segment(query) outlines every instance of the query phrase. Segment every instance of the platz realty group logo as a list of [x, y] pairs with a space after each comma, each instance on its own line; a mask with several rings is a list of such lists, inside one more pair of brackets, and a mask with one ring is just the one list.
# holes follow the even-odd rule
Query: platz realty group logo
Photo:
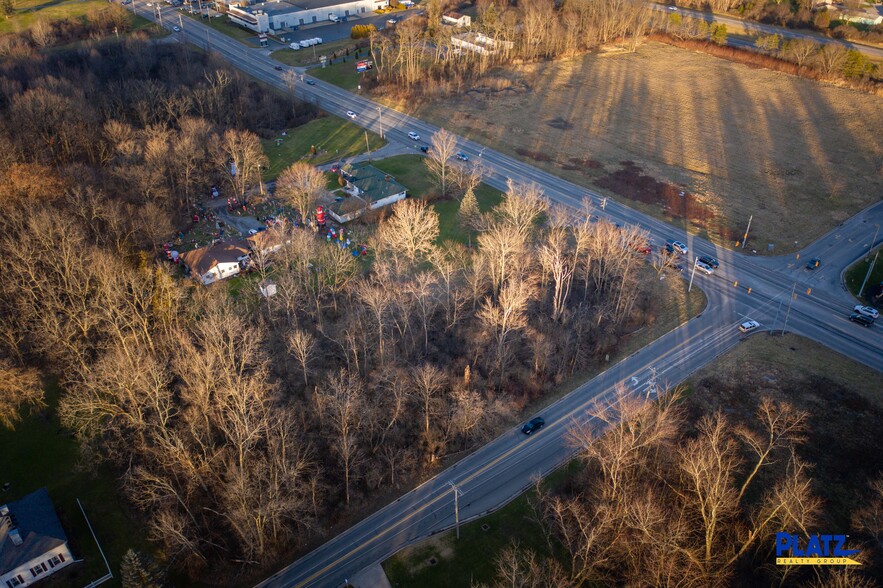
[[776, 532], [776, 565], [862, 565], [849, 557], [860, 552], [856, 549], [850, 550], [844, 548], [848, 535], [818, 535], [810, 536], [804, 543], [798, 535], [785, 532]]

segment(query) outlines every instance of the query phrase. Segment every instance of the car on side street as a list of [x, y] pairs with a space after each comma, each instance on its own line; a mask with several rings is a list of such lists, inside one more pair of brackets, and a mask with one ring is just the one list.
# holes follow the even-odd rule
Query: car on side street
[[545, 423], [544, 419], [540, 417], [536, 417], [524, 425], [521, 430], [526, 435], [530, 435], [535, 432], [538, 431], [544, 427]]
[[760, 324], [756, 321], [752, 320], [749, 320], [744, 322], [739, 325], [739, 330], [743, 333], [748, 333], [753, 331], [759, 328]]
[[709, 256], [700, 256], [699, 261], [715, 269], [719, 269], [719, 262], [716, 258]]
[[863, 314], [854, 313], [849, 316], [849, 320], [865, 327], [871, 327], [874, 323], [874, 319], [873, 319]]
[[413, 140], [415, 141], [419, 141], [420, 139], [420, 135], [415, 132], [411, 131], [413, 132], [408, 132], [408, 137]]
[[879, 319], [879, 314], [878, 310], [870, 306], [856, 305], [853, 310], [857, 313], [868, 317], [875, 321], [878, 317]]

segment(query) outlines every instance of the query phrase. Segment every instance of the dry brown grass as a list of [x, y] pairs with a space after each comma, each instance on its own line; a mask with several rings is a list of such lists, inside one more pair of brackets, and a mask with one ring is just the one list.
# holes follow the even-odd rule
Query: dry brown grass
[[[621, 161], [632, 160], [648, 175], [695, 194], [715, 215], [707, 231], [692, 226], [694, 231], [721, 243], [721, 235], [742, 233], [750, 215], [754, 215], [750, 244], [759, 251], [774, 242], [776, 254], [793, 250], [795, 240], [800, 247], [880, 198], [883, 193], [883, 98], [766, 70], [762, 70], [651, 41], [633, 54], [588, 55], [573, 60], [527, 66], [507, 73], [516, 83], [479, 87], [458, 98], [421, 105], [418, 115], [518, 158], [518, 152], [549, 154], [551, 162], [522, 158], [574, 182], [598, 190], [592, 181], [619, 169]], [[628, 202], [633, 206], [660, 217], [665, 216], [659, 205]], [[575, 166], [573, 159], [602, 162], [604, 169]]]

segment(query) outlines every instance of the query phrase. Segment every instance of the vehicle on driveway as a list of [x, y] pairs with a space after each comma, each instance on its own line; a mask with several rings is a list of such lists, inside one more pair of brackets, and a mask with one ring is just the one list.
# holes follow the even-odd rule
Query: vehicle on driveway
[[872, 320], [876, 320], [879, 316], [878, 310], [872, 307], [868, 306], [856, 305], [853, 310], [857, 313], [868, 317], [872, 319]]
[[700, 256], [699, 261], [715, 269], [719, 269], [719, 262], [716, 258], [709, 256]]
[[415, 141], [419, 141], [420, 139], [420, 135], [413, 131], [408, 133], [408, 137], [413, 140]]
[[739, 330], [743, 333], [748, 333], [753, 331], [759, 328], [760, 324], [753, 320], [749, 320], [744, 322], [739, 325]]
[[863, 314], [856, 313], [849, 316], [849, 320], [859, 324], [866, 327], [871, 327], [874, 323], [874, 319], [871, 318]]
[[668, 240], [666, 243], [666, 249], [670, 252], [676, 251], [684, 255], [688, 254], [688, 247], [683, 243], [679, 241], [672, 240]]
[[537, 417], [526, 423], [522, 428], [522, 432], [526, 435], [530, 435], [544, 427], [545, 423], [541, 417]]
[[820, 265], [820, 263], [821, 263], [819, 258], [812, 258], [806, 263], [805, 268], [808, 270], [813, 270], [817, 269]]
[[346, 112], [346, 114], [347, 116], [352, 119], [356, 119], [357, 117], [356, 113], [350, 110]]

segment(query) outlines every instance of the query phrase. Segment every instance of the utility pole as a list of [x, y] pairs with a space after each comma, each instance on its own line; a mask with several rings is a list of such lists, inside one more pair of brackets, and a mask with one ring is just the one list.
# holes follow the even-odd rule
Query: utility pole
[[879, 255], [879, 250], [875, 255], [873, 260], [865, 277], [857, 297], [861, 298], [864, 288], [872, 272], [876, 262]]
[[178, 14], [179, 20], [179, 27], [181, 30], [181, 40], [183, 43], [185, 38], [184, 35], [184, 28], [183, 24], [182, 15], [181, 13]]
[[206, 48], [207, 52], [211, 52], [211, 47], [210, 40], [209, 29], [210, 28], [206, 27]]
[[380, 136], [381, 140], [383, 140], [383, 136], [382, 117], [382, 111], [381, 107], [378, 106], [379, 119], [380, 131]]
[[366, 146], [369, 158], [370, 160], [370, 148], [367, 131], [366, 129], [365, 134]]
[[460, 489], [452, 482], [449, 481], [448, 483], [451, 487], [454, 495], [455, 507], [455, 518], [456, 538], [458, 541], [460, 537], [459, 524], [459, 517], [458, 498], [461, 493]]
[[792, 288], [791, 297], [789, 300], [789, 304], [785, 319], [783, 325], [782, 332], [782, 336], [784, 336], [787, 324], [787, 321], [790, 315], [791, 306], [794, 298], [796, 298], [795, 294], [796, 286], [796, 281]]
[[749, 219], [747, 227], [742, 240], [741, 248], [744, 249], [746, 244], [747, 238], [750, 228], [751, 223], [753, 219], [753, 215], [751, 215]]
[[694, 278], [696, 269], [698, 262], [698, 257], [694, 257], [694, 261], [688, 288], [688, 293], [691, 291], [692, 285]]
[[[777, 308], [777, 311], [776, 316], [774, 320], [773, 325], [777, 324], [778, 320], [778, 319], [783, 301], [781, 299], [780, 302]], [[771, 330], [769, 335], [773, 335], [773, 331]]]

